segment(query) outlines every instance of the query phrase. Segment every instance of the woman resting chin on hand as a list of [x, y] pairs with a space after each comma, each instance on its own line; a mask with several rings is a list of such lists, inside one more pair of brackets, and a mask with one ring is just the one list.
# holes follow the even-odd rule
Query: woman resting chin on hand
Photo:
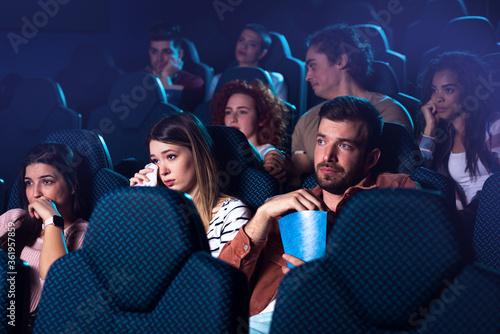
[[53, 143], [43, 143], [33, 148], [23, 160], [18, 178], [19, 185], [24, 183], [22, 209], [12, 209], [0, 216], [0, 245], [4, 251], [10, 251], [14, 247], [15, 255], [28, 263], [31, 277], [30, 322], [34, 321], [35, 311], [39, 302], [45, 278], [52, 264], [58, 259], [71, 251], [81, 248], [88, 224], [85, 207], [82, 197], [75, 167], [77, 163], [73, 153], [70, 148], [65, 145]]

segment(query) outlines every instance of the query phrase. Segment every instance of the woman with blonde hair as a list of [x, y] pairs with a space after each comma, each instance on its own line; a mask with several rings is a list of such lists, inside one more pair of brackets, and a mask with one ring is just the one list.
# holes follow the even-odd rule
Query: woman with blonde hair
[[130, 182], [130, 186], [145, 185], [154, 185], [165, 186], [171, 189], [186, 193], [192, 198], [207, 233], [211, 254], [216, 258], [227, 242], [233, 239], [238, 231], [251, 217], [251, 210], [241, 201], [221, 193], [219, 189], [216, 164], [211, 149], [213, 143], [205, 127], [194, 115], [187, 113], [181, 113], [166, 117], [157, 122], [149, 131], [146, 137], [146, 141], [149, 146], [151, 164], [134, 175]]

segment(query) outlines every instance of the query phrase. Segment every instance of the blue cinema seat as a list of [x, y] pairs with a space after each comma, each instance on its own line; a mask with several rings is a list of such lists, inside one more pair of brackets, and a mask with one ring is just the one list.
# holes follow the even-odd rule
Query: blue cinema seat
[[210, 84], [213, 78], [214, 72], [213, 68], [206, 64], [201, 62], [196, 46], [193, 42], [186, 38], [182, 38], [181, 45], [184, 52], [183, 57], [184, 64], [183, 68], [189, 72], [196, 75], [200, 76], [205, 81], [205, 85], [204, 102], [208, 99]]
[[107, 105], [93, 111], [86, 128], [101, 135], [104, 139], [107, 145], [114, 164], [119, 164], [122, 160], [131, 158], [141, 161], [143, 167], [149, 160], [148, 149], [144, 142], [145, 136], [150, 128], [163, 117], [180, 112], [179, 108], [167, 103], [165, 91], [158, 79], [149, 73], [135, 72], [122, 75], [116, 80], [109, 95]]
[[295, 269], [285, 276], [280, 286], [271, 327], [271, 333], [409, 333], [500, 333], [498, 317], [500, 310], [500, 274], [480, 264], [465, 261], [462, 252], [461, 232], [456, 225], [457, 216], [453, 204], [440, 195], [432, 192], [404, 189], [376, 189], [358, 193], [350, 199], [340, 213], [328, 237], [326, 253], [324, 257]]
[[500, 42], [497, 41], [494, 28], [488, 18], [480, 16], [464, 16], [452, 19], [446, 26], [441, 36], [441, 40], [439, 45], [427, 50], [422, 56], [420, 60], [419, 73], [433, 59], [442, 53], [452, 51], [460, 51], [469, 52], [481, 56], [492, 53], [496, 53], [500, 52]]
[[307, 84], [305, 80], [306, 74], [305, 62], [292, 56], [292, 53], [286, 37], [282, 34], [275, 32], [269, 32], [272, 40], [271, 46], [266, 55], [262, 60], [261, 67], [266, 70], [276, 72], [283, 75], [287, 89], [287, 102], [296, 107], [297, 111], [298, 117], [307, 111], [306, 107], [307, 105]]
[[275, 196], [281, 193], [281, 188], [279, 182], [262, 168], [262, 161], [260, 161], [258, 153], [248, 141], [244, 134], [240, 131], [231, 127], [219, 125], [210, 125], [206, 127], [214, 142], [213, 151], [218, 167], [218, 181], [222, 192], [237, 197], [247, 204], [254, 211], [270, 197]]
[[17, 169], [26, 153], [40, 142], [51, 132], [62, 129], [81, 129], [81, 117], [74, 110], [67, 108], [65, 98], [59, 85], [51, 79], [41, 78], [32, 79], [24, 79], [17, 87], [9, 107], [4, 110], [0, 111], [0, 178], [4, 179], [7, 190], [11, 188], [17, 173]]
[[487, 179], [483, 186], [480, 196], [478, 209], [475, 221], [475, 226], [473, 240], [473, 245], [477, 261], [500, 272], [500, 172], [496, 172]]
[[96, 109], [106, 104], [110, 90], [117, 78], [123, 74], [122, 70], [116, 67], [112, 55], [105, 48], [98, 44], [87, 43], [78, 45], [74, 50], [68, 65], [56, 74], [55, 79], [61, 86], [66, 98], [68, 106], [82, 115], [82, 121], [83, 127], [85, 127], [91, 112]]
[[383, 29], [379, 25], [371, 24], [357, 24], [352, 26], [361, 37], [364, 42], [371, 45], [375, 61], [377, 60], [389, 63], [391, 67], [396, 75], [398, 84], [402, 91], [406, 92], [407, 79], [406, 62], [406, 56], [391, 49], [386, 35]]
[[192, 201], [184, 194], [162, 187], [129, 187], [109, 193], [99, 202], [89, 222], [89, 227], [82, 249], [75, 251], [55, 262], [48, 274], [35, 323], [35, 333], [53, 333], [69, 331], [85, 333], [237, 333], [248, 326], [248, 290], [246, 277], [235, 268], [211, 256], [205, 230]]

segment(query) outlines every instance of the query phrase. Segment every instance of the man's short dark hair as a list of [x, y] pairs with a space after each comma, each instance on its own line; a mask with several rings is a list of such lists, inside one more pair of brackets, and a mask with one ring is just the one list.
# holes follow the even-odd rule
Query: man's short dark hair
[[150, 26], [149, 31], [150, 41], [172, 41], [173, 46], [176, 48], [181, 48], [181, 43], [180, 26], [174, 26], [162, 21], [158, 21]]
[[255, 32], [260, 36], [262, 41], [261, 44], [261, 50], [267, 50], [270, 48], [272, 40], [268, 30], [264, 25], [256, 23], [249, 23], [243, 28], [245, 29], [249, 29]]
[[332, 65], [336, 63], [342, 54], [346, 54], [348, 58], [347, 68], [352, 78], [360, 85], [364, 85], [368, 77], [373, 70], [372, 66], [373, 58], [372, 50], [370, 44], [363, 42], [360, 35], [351, 27], [345, 24], [337, 24], [321, 29], [309, 37], [307, 45], [316, 49], [317, 52], [325, 54]]
[[366, 99], [353, 96], [340, 96], [324, 103], [319, 112], [320, 122], [324, 118], [334, 122], [351, 121], [361, 121], [365, 126], [367, 137], [367, 144], [366, 148], [368, 152], [380, 146], [381, 134], [384, 122], [378, 110]]

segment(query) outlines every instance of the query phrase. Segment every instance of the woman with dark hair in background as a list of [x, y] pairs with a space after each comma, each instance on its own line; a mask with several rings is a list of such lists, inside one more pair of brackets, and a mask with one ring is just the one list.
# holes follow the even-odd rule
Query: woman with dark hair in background
[[[442, 54], [430, 62], [422, 77], [422, 100], [425, 104], [420, 108], [425, 119], [425, 128], [419, 142], [420, 148], [426, 163], [426, 167], [440, 171], [454, 180], [457, 186], [457, 208], [462, 209], [471, 203], [481, 189], [486, 179], [494, 172], [499, 170], [500, 158], [500, 114], [494, 111], [489, 102], [489, 92], [480, 79], [486, 80], [489, 72], [484, 62], [474, 55], [462, 52], [451, 52]], [[473, 206], [468, 207], [474, 211]]]
[[31, 149], [21, 164], [18, 180], [19, 184], [24, 184], [22, 209], [12, 209], [0, 216], [0, 243], [3, 250], [10, 253], [14, 252], [16, 256], [28, 263], [31, 277], [31, 296], [30, 300], [31, 324], [34, 319], [36, 309], [40, 299], [45, 278], [51, 265], [58, 259], [68, 253], [82, 247], [83, 242], [88, 223], [85, 216], [85, 203], [83, 202], [79, 183], [77, 179], [77, 162], [71, 149], [65, 145], [53, 143], [42, 143]]

